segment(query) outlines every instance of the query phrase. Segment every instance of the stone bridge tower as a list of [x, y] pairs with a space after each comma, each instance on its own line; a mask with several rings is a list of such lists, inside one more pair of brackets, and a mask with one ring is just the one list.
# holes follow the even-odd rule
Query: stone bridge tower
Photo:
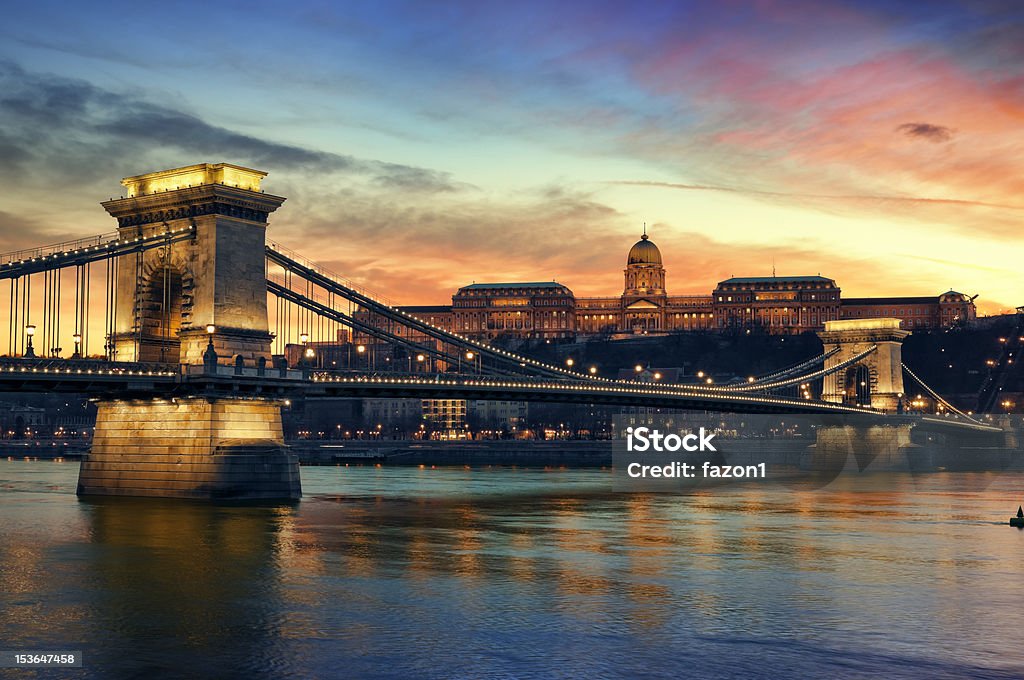
[[286, 199], [261, 192], [260, 181], [267, 173], [226, 163], [206, 163], [125, 178], [126, 197], [101, 203], [117, 221], [121, 238], [132, 238], [162, 233], [169, 229], [194, 228], [193, 239], [118, 258], [114, 333], [107, 341], [113, 360], [200, 364], [209, 340], [207, 326], [213, 326], [213, 344], [221, 363], [234, 363], [239, 355], [246, 365], [254, 365], [262, 357], [269, 360], [271, 340], [267, 316], [264, 249], [267, 219]]
[[901, 351], [903, 339], [910, 333], [900, 328], [900, 320], [894, 317], [827, 321], [823, 332], [818, 333], [826, 352], [838, 348], [837, 352], [826, 360], [825, 369], [843, 363], [876, 345], [876, 350], [857, 362], [824, 378], [822, 399], [831, 402], [867, 406], [889, 412], [896, 412], [904, 394]]
[[[128, 196], [102, 204], [117, 219], [120, 236], [125, 240], [191, 228], [191, 238], [118, 258], [114, 331], [107, 343], [114, 360], [200, 364], [204, 374], [227, 370], [202, 360], [208, 344], [212, 342], [220, 363], [256, 366], [261, 358], [270, 359], [271, 336], [268, 329], [265, 245], [266, 219], [285, 199], [260, 192], [260, 182], [266, 173], [225, 163], [202, 164], [123, 179]], [[243, 398], [228, 394], [183, 395], [175, 398], [109, 398], [98, 401], [93, 443], [79, 470], [78, 495], [158, 496], [203, 499], [295, 499], [302, 495], [297, 461], [284, 446], [280, 403], [270, 398]]]

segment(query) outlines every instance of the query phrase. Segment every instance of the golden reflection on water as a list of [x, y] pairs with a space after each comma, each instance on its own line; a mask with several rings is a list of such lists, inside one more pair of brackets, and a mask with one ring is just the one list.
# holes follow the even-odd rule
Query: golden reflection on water
[[[306, 472], [333, 494], [311, 494], [297, 506], [255, 507], [123, 499], [81, 502], [44, 492], [1, 497], [8, 510], [0, 552], [0, 576], [4, 585], [0, 629], [11, 641], [49, 634], [87, 641], [98, 662], [141, 674], [180, 654], [195, 660], [214, 659], [230, 646], [238, 663], [261, 677], [276, 677], [275, 669], [302, 667], [312, 640], [328, 644], [349, 662], [378, 653], [400, 667], [410, 654], [429, 666], [431, 655], [454, 655], [465, 644], [483, 659], [493, 634], [511, 651], [514, 639], [540, 645], [563, 636], [584, 636], [583, 656], [603, 656], [608, 637], [664, 647], [669, 657], [681, 637], [700, 635], [701, 645], [723, 636], [804, 636], [836, 645], [886, 646], [892, 653], [943, 656], [951, 639], [960, 649], [948, 662], [1020, 668], [1015, 632], [1022, 627], [1024, 533], [999, 524], [1016, 507], [1021, 478], [933, 477], [880, 485], [862, 480], [822, 489], [766, 487], [705, 489], [686, 495], [608, 493], [598, 473], [546, 473], [540, 482], [525, 472], [433, 471], [426, 473], [368, 470]], [[146, 651], [137, 663], [117, 658], [132, 647]], [[558, 486], [574, 479], [597, 480], [588, 487]], [[802, 674], [820, 677], [821, 666]]]
[[[277, 597], [281, 523], [295, 511], [290, 508], [217, 507], [199, 503], [114, 498], [84, 502], [91, 519], [91, 542], [101, 547], [90, 561], [90, 580], [104, 599], [90, 607], [97, 615], [109, 617], [103, 626], [113, 638], [110, 650], [131, 648], [138, 636], [165, 635], [197, 653], [213, 653], [226, 644], [258, 646], [275, 628], [268, 616]], [[250, 635], [240, 641], [237, 636], [241, 616]], [[244, 603], [251, 598], [259, 598], [259, 606], [248, 606]], [[159, 622], [148, 618], [159, 611]]]

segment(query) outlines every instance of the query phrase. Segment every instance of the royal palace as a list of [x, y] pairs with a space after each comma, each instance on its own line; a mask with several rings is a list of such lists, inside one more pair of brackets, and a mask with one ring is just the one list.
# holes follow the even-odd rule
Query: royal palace
[[852, 318], [897, 317], [906, 330], [943, 328], [973, 321], [977, 312], [972, 298], [953, 290], [934, 296], [912, 297], [844, 298], [835, 280], [818, 275], [804, 276], [735, 277], [720, 281], [709, 295], [672, 295], [667, 292], [666, 273], [660, 250], [645, 232], [627, 253], [622, 295], [611, 297], [576, 297], [570, 288], [557, 282], [472, 283], [453, 294], [451, 306], [408, 306], [401, 309], [441, 327], [477, 339], [517, 338], [567, 339], [590, 335], [612, 338], [694, 331], [719, 332], [756, 331], [779, 335], [822, 330], [826, 321]]

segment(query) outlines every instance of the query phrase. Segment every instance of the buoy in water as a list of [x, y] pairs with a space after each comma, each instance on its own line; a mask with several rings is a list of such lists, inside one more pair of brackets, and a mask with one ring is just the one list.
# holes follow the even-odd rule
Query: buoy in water
[[1009, 524], [1016, 527], [1024, 528], [1024, 506], [1019, 506], [1018, 511], [1016, 517], [1011, 517]]

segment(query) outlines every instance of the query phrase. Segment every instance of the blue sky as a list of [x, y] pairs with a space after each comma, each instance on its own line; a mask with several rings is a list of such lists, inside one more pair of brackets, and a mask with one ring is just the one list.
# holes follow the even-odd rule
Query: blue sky
[[110, 230], [114, 225], [97, 203], [117, 193], [122, 176], [204, 161], [249, 165], [270, 172], [265, 188], [290, 199], [272, 220], [272, 237], [405, 303], [442, 302], [458, 286], [475, 280], [556, 278], [580, 295], [613, 294], [620, 288], [624, 256], [645, 221], [665, 256], [670, 293], [707, 293], [721, 277], [769, 273], [832, 275], [849, 295], [934, 294], [952, 287], [974, 295], [987, 312], [1020, 304], [1024, 159], [1024, 11], [1018, 3], [759, 2], [685, 3], [35, 3], [8, 7], [0, 33], [0, 177], [10, 189], [0, 196], [0, 235], [8, 249]]

